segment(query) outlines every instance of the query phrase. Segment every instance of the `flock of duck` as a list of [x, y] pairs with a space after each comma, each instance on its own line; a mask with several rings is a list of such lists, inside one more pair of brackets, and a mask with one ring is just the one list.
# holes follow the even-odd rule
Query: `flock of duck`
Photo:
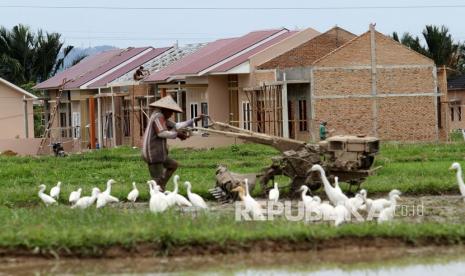
[[[343, 193], [339, 185], [337, 176], [332, 186], [329, 181], [323, 168], [319, 165], [315, 165], [310, 169], [319, 173], [323, 183], [324, 190], [329, 201], [321, 201], [321, 197], [308, 195], [309, 188], [303, 184], [300, 189], [302, 202], [306, 212], [315, 212], [318, 219], [334, 221], [335, 226], [350, 221], [352, 216], [359, 211], [363, 211], [372, 217], [377, 217], [377, 223], [389, 222], [394, 218], [397, 202], [400, 198], [401, 192], [395, 189], [390, 192], [387, 198], [373, 199], [368, 198], [366, 189], [360, 190], [355, 196], [350, 198]], [[183, 184], [187, 187], [187, 198], [180, 194], [178, 184], [180, 177], [176, 174], [173, 179], [175, 190], [162, 192], [160, 186], [153, 180], [147, 181], [150, 192], [149, 210], [156, 213], [165, 211], [172, 206], [191, 207], [202, 209], [208, 209], [207, 205], [203, 198], [191, 191], [192, 184], [187, 181]], [[107, 181], [106, 188], [102, 193], [99, 188], [94, 187], [90, 196], [81, 196], [82, 189], [80, 188], [69, 195], [69, 202], [72, 208], [85, 209], [95, 204], [97, 208], [102, 208], [108, 204], [119, 202], [119, 199], [111, 195], [112, 184], [117, 183], [112, 179]], [[265, 220], [263, 206], [249, 194], [248, 179], [244, 180], [244, 186], [240, 185], [231, 190], [237, 192], [245, 207], [245, 211], [249, 213], [254, 219]], [[61, 181], [50, 190], [49, 196], [45, 192], [46, 188], [43, 184], [39, 186], [39, 197], [46, 206], [56, 204], [60, 194]], [[456, 170], [456, 176], [460, 191], [465, 201], [465, 186], [462, 175], [460, 163], [454, 162], [449, 170]], [[275, 203], [279, 201], [279, 191], [278, 184], [274, 182], [274, 188], [269, 191], [268, 200]], [[134, 204], [139, 196], [139, 191], [133, 181], [133, 188], [127, 196], [127, 200]]]
[[[310, 170], [319, 172], [325, 192], [329, 201], [322, 202], [320, 196], [312, 196], [308, 195], [309, 188], [303, 184], [300, 189], [301, 193], [301, 199], [306, 213], [314, 213], [312, 220], [319, 220], [334, 221], [334, 225], [337, 226], [343, 223], [351, 220], [353, 214], [361, 210], [366, 211], [369, 215], [378, 217], [378, 223], [386, 222], [393, 219], [397, 202], [401, 193], [395, 189], [390, 192], [388, 200], [383, 198], [374, 200], [367, 198], [367, 192], [363, 189], [352, 198], [347, 197], [342, 191], [339, 185], [337, 176], [335, 179], [334, 188], [330, 183], [323, 168], [319, 165], [314, 165]], [[238, 192], [239, 196], [245, 205], [245, 210], [255, 219], [261, 220], [265, 219], [264, 212], [261, 205], [248, 193], [248, 182], [246, 178], [245, 183], [245, 187], [239, 186], [231, 190]], [[279, 201], [279, 191], [278, 184], [274, 182], [274, 188], [269, 191], [268, 200], [275, 203]]]
[[[153, 212], [165, 212], [169, 207], [176, 206], [194, 207], [203, 209], [207, 209], [208, 207], [202, 197], [195, 193], [191, 192], [191, 183], [186, 181], [184, 184], [187, 188], [187, 198], [178, 193], [178, 182], [180, 178], [177, 174], [173, 179], [175, 188], [172, 192], [168, 191], [162, 193], [159, 185], [153, 180], [146, 181], [149, 187], [150, 193], [149, 209]], [[111, 203], [115, 203], [120, 202], [118, 198], [111, 195], [112, 185], [116, 183], [116, 181], [112, 179], [107, 181], [106, 188], [102, 193], [98, 187], [93, 188], [90, 196], [81, 196], [82, 189], [80, 188], [77, 190], [70, 193], [68, 200], [72, 209], [85, 209], [95, 204], [96, 204], [96, 208], [102, 208]], [[61, 186], [61, 182], [58, 182], [56, 186], [52, 187], [49, 195], [45, 193], [46, 187], [44, 184], [40, 185], [38, 196], [46, 206], [56, 204], [60, 194]], [[128, 201], [134, 204], [139, 196], [139, 191], [136, 186], [135, 182], [132, 183], [133, 188], [129, 193], [127, 197]]]

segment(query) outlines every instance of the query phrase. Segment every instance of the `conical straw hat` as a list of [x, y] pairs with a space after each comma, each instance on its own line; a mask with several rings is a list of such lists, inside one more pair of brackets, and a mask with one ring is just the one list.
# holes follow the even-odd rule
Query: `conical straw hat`
[[174, 100], [171, 96], [168, 95], [150, 104], [150, 106], [155, 107], [172, 110], [173, 111], [177, 112], [182, 113], [183, 111], [179, 106]]

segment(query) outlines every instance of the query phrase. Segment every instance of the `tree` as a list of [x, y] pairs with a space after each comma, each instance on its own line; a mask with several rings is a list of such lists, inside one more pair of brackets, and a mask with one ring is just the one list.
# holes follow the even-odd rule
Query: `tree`
[[465, 47], [463, 43], [457, 42], [454, 41], [447, 27], [441, 26], [427, 25], [423, 31], [422, 34], [425, 45], [422, 44], [420, 39], [418, 36], [414, 36], [409, 33], [404, 33], [400, 39], [396, 32], [393, 33], [392, 38], [410, 48], [424, 55], [429, 57], [435, 61], [436, 65], [442, 66], [443, 65], [459, 71], [464, 71], [465, 55]]
[[16, 84], [20, 85], [26, 83], [43, 81], [56, 73], [63, 66], [65, 58], [73, 48], [73, 46], [68, 46], [63, 48], [64, 44], [61, 40], [61, 34], [44, 32], [38, 29], [37, 33], [33, 33], [29, 27], [20, 24], [9, 30], [0, 26], [0, 76]]

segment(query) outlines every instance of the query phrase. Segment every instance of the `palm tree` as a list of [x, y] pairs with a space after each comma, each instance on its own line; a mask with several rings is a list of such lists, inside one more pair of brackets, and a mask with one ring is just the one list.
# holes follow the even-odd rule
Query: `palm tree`
[[393, 33], [392, 38], [397, 41], [418, 52], [433, 59], [437, 65], [441, 66], [444, 65], [450, 68], [463, 71], [465, 60], [465, 47], [463, 43], [458, 42], [454, 42], [452, 36], [449, 32], [448, 28], [444, 26], [427, 25], [423, 31], [422, 35], [426, 45], [422, 45], [419, 37], [411, 35], [410, 33], [404, 33], [401, 40], [396, 32]]
[[43, 81], [56, 73], [59, 69], [63, 67], [64, 59], [69, 53], [74, 46], [68, 46], [63, 49], [64, 44], [61, 40], [61, 35], [57, 33], [45, 33], [39, 29], [35, 35], [28, 26], [19, 24], [10, 30], [0, 26], [0, 76], [14, 83], [20, 85], [25, 83]]

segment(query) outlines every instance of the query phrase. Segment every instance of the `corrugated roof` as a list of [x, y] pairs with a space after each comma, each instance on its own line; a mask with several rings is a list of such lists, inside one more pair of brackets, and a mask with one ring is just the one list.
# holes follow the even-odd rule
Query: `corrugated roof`
[[65, 84], [64, 89], [79, 89], [83, 85], [103, 74], [116, 66], [129, 59], [133, 57], [150, 48], [151, 47], [140, 47], [138, 48], [129, 48], [125, 49], [118, 54], [113, 56], [107, 62], [102, 64], [98, 67], [90, 71], [82, 76], [71, 81]]
[[149, 52], [139, 57], [104, 77], [88, 85], [89, 88], [105, 87], [107, 84], [121, 76], [137, 68], [150, 60], [151, 60], [172, 48], [173, 47], [165, 47], [163, 48], [154, 48]]
[[144, 82], [155, 82], [164, 81], [168, 79], [173, 73], [183, 68], [192, 64], [199, 62], [211, 53], [227, 45], [233, 41], [238, 38], [231, 38], [227, 39], [222, 39], [209, 43], [205, 46], [194, 52], [188, 55], [174, 63], [158, 71], [153, 73], [144, 79]]
[[243, 54], [219, 66], [211, 71], [212, 72], [225, 72], [243, 63], [249, 59], [250, 57], [259, 52], [285, 39], [298, 32], [299, 31], [290, 31], [285, 33], [284, 33], [270, 40], [251, 50], [246, 52]]
[[451, 90], [465, 89], [465, 75], [460, 75], [458, 76], [457, 76], [448, 80], [448, 89]]
[[72, 80], [86, 74], [91, 71], [105, 63], [106, 63], [114, 56], [118, 55], [122, 50], [120, 49], [113, 49], [111, 50], [105, 51], [85, 58], [77, 64], [59, 73], [45, 81], [38, 84], [33, 88], [38, 89], [55, 89], [61, 86], [64, 80]]
[[198, 60], [198, 62], [192, 63], [181, 68], [172, 73], [178, 75], [187, 75], [196, 74], [240, 52], [241, 51], [246, 49], [261, 41], [266, 39], [275, 34], [282, 31], [284, 29], [276, 29], [278, 30], [273, 30], [255, 31], [233, 40], [223, 47], [211, 52], [203, 58]]

